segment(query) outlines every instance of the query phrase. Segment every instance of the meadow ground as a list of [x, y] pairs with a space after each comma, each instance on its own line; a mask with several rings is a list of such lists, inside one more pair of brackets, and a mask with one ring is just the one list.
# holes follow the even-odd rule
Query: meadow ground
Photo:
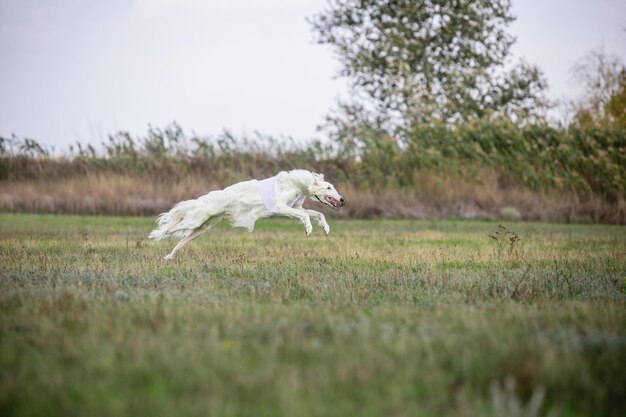
[[222, 227], [188, 245], [173, 262], [161, 261], [174, 242], [153, 243], [143, 240], [153, 226], [153, 218], [136, 218], [0, 214], [0, 414], [16, 416], [357, 416], [440, 416], [623, 415], [626, 404], [626, 227], [508, 222], [503, 229], [493, 222], [465, 221], [366, 221], [330, 220], [332, 234], [327, 238], [318, 227], [308, 239], [297, 222], [271, 219], [258, 223], [255, 233]]

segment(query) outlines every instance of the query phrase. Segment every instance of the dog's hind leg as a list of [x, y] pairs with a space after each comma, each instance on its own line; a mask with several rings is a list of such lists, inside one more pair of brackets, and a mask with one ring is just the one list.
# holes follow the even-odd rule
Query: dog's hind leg
[[192, 240], [199, 236], [205, 232], [204, 228], [200, 228], [195, 230], [190, 234], [179, 241], [178, 243], [172, 250], [169, 254], [163, 257], [164, 260], [168, 260], [172, 259], [176, 252]]
[[177, 245], [173, 248], [171, 252], [162, 259], [166, 260], [171, 260], [178, 250], [179, 250], [192, 240], [205, 233], [217, 222], [221, 219], [220, 215], [215, 217], [211, 218], [201, 226], [193, 230], [190, 234], [179, 241]]

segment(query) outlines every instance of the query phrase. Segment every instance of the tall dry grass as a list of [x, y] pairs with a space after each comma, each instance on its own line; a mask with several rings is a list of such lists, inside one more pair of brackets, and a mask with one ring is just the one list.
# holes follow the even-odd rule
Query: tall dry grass
[[315, 142], [303, 144], [261, 136], [237, 137], [227, 132], [214, 138], [188, 137], [176, 123], [164, 129], [150, 128], [146, 137], [134, 138], [124, 132], [112, 135], [99, 152], [92, 146], [79, 146], [69, 155], [53, 158], [44, 147], [31, 139], [0, 138], [0, 210], [61, 213], [153, 215], [165, 210], [178, 201], [195, 197], [244, 179], [268, 177], [282, 170], [302, 168], [325, 173], [328, 179], [339, 185], [351, 204], [338, 216], [419, 218], [428, 217], [500, 218], [552, 221], [626, 223], [626, 131], [597, 128], [557, 128], [546, 126], [517, 126], [507, 121], [490, 120], [473, 122], [462, 126], [428, 125], [417, 126], [398, 137], [391, 137], [382, 132], [364, 129], [354, 136], [339, 138], [330, 143]]
[[[481, 183], [466, 181], [450, 176], [437, 176], [426, 172], [421, 175], [418, 186], [410, 188], [358, 189], [351, 182], [344, 180], [336, 185], [349, 202], [344, 209], [337, 211], [321, 208], [330, 216], [361, 218], [448, 218], [529, 220], [575, 222], [626, 223], [626, 205], [623, 200], [613, 203], [608, 202], [596, 195], [587, 195], [585, 199], [571, 193], [555, 192], [537, 192], [518, 185], [501, 188], [496, 175], [485, 175]], [[174, 181], [119, 174], [101, 173], [51, 180], [43, 179], [12, 181], [3, 181], [0, 190], [0, 211], [77, 214], [152, 215], [169, 210], [176, 202], [197, 197], [211, 191], [229, 185], [195, 175], [189, 175]], [[306, 205], [319, 209], [320, 205], [309, 201]]]
[[203, 182], [201, 177], [187, 177], [175, 182], [152, 181], [146, 178], [116, 174], [90, 174], [84, 176], [53, 180], [40, 179], [5, 182], [0, 193], [0, 210], [15, 212], [62, 213], [133, 215], [151, 215], [168, 209], [175, 202], [196, 197], [218, 187], [208, 182]]

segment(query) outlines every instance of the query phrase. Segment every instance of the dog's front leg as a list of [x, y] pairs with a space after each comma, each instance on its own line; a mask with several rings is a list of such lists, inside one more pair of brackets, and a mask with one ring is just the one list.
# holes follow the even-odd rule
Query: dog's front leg
[[306, 235], [309, 235], [312, 231], [312, 227], [309, 214], [305, 210], [292, 208], [285, 204], [276, 204], [273, 211], [276, 214], [298, 219], [304, 224], [305, 228]]
[[310, 209], [304, 209], [309, 215], [312, 218], [316, 219], [318, 223], [323, 229], [327, 236], [330, 232], [330, 228], [327, 222], [326, 222], [324, 214], [320, 212]]

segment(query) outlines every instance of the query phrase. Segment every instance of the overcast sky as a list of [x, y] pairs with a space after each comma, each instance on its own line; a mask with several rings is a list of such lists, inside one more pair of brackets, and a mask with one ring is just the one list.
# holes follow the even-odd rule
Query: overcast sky
[[[0, 0], [0, 136], [31, 137], [62, 151], [75, 141], [99, 143], [110, 133], [125, 129], [136, 135], [145, 133], [149, 124], [161, 128], [175, 120], [186, 130], [202, 135], [216, 134], [226, 127], [236, 133], [259, 131], [278, 136], [291, 136], [303, 140], [318, 136], [315, 129], [339, 97], [347, 97], [347, 80], [334, 78], [339, 67], [329, 47], [313, 44], [310, 27], [305, 18], [325, 8], [327, 0], [92, 0]], [[514, 54], [540, 66], [547, 76], [552, 98], [572, 97], [573, 91], [569, 70], [573, 63], [591, 50], [599, 47], [626, 60], [626, 0], [513, 0], [513, 11], [518, 19], [509, 29], [517, 38]]]

